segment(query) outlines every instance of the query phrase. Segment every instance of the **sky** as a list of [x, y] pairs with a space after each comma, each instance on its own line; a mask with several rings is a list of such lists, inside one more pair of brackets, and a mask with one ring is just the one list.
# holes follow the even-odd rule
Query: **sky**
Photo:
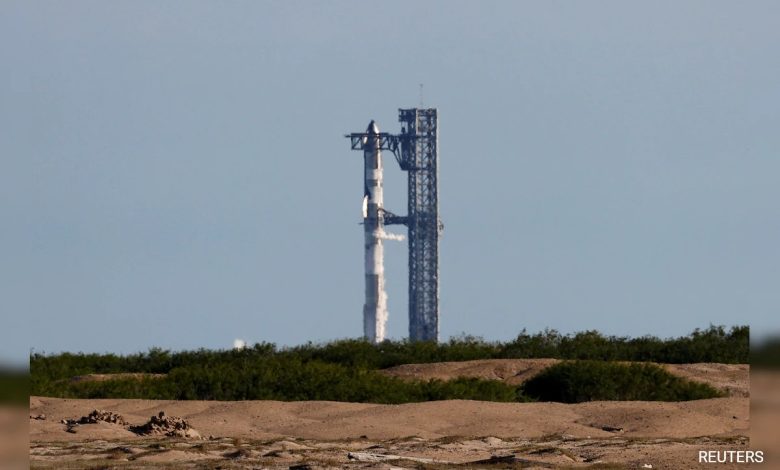
[[[362, 154], [350, 151], [346, 133], [362, 131], [373, 118], [384, 132], [399, 132], [398, 109], [422, 105], [439, 109], [440, 213], [445, 229], [440, 245], [441, 337], [469, 334], [499, 341], [552, 327], [566, 334], [591, 329], [618, 336], [679, 336], [710, 325], [750, 324], [756, 336], [776, 329], [780, 298], [780, 184], [780, 62], [778, 58], [780, 3], [773, 1], [416, 2], [300, 1], [5, 1], [0, 3], [0, 312], [3, 322], [0, 360], [23, 363], [31, 350], [132, 353], [154, 347], [169, 349], [230, 348], [235, 339], [289, 345], [361, 336], [363, 303]], [[398, 340], [408, 335], [406, 243], [386, 242], [389, 336]], [[385, 206], [402, 215], [406, 206], [406, 176], [386, 154]]]

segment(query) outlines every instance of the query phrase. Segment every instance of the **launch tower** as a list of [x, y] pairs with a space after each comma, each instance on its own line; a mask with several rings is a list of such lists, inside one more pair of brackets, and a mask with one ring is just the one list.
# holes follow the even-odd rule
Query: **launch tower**
[[401, 125], [401, 133], [396, 135], [384, 133], [354, 133], [349, 135], [352, 149], [367, 152], [367, 144], [371, 144], [371, 151], [388, 150], [393, 153], [402, 170], [408, 172], [408, 203], [406, 216], [399, 216], [381, 208], [384, 225], [402, 224], [408, 227], [409, 259], [409, 339], [415, 341], [437, 341], [439, 333], [439, 279], [438, 242], [443, 227], [438, 216], [438, 117], [436, 108], [413, 109], [399, 109], [399, 121]]

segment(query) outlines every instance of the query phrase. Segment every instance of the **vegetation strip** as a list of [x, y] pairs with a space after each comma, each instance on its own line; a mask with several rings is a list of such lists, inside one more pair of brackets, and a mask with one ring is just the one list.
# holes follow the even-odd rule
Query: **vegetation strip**
[[[695, 331], [689, 336], [672, 339], [607, 337], [593, 331], [565, 336], [550, 330], [533, 335], [522, 332], [515, 340], [505, 343], [487, 342], [471, 337], [456, 338], [444, 343], [386, 341], [377, 345], [362, 340], [343, 340], [320, 345], [311, 344], [281, 349], [272, 344], [262, 343], [250, 348], [222, 351], [199, 350], [172, 353], [158, 349], [127, 356], [65, 353], [54, 355], [35, 353], [30, 358], [30, 386], [32, 395], [68, 398], [113, 398], [229, 400], [324, 400], [381, 403], [401, 403], [451, 399], [465, 399], [506, 402], [536, 400], [574, 401], [604, 399], [686, 400], [721, 395], [712, 388], [672, 376], [656, 366], [644, 365], [631, 366], [597, 361], [647, 361], [671, 363], [709, 362], [745, 363], [749, 356], [748, 327], [741, 326], [728, 329], [717, 327]], [[537, 358], [542, 357], [585, 361], [555, 366], [531, 385], [519, 389], [499, 381], [469, 378], [409, 382], [379, 374], [377, 370], [404, 364], [503, 358]], [[93, 381], [72, 381], [75, 376], [117, 373], [138, 375], [115, 380]], [[545, 388], [552, 390], [563, 386], [587, 389], [575, 397], [543, 392]], [[624, 398], [640, 396], [640, 387], [645, 387], [644, 398]], [[583, 382], [588, 377], [594, 384]]]

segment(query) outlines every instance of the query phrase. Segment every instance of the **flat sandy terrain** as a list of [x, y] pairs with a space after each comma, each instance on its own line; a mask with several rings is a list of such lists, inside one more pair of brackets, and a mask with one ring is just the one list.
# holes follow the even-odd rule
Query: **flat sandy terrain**
[[[398, 405], [320, 402], [245, 401], [241, 402], [117, 400], [76, 400], [34, 397], [30, 399], [29, 439], [32, 468], [297, 468], [394, 468], [646, 468], [701, 468], [696, 459], [700, 450], [746, 450], [749, 421], [746, 366], [690, 365], [686, 373], [708, 375], [708, 380], [734, 392], [731, 397], [687, 402], [595, 402], [579, 404], [541, 403], [499, 403], [456, 400]], [[102, 423], [77, 426], [71, 434], [60, 420], [81, 418], [96, 408], [120, 413], [130, 425], [140, 425], [159, 412], [185, 418], [203, 437], [194, 439], [137, 436], [125, 425]], [[483, 374], [500, 365], [497, 374], [511, 369], [508, 364], [484, 364], [481, 370], [473, 364], [459, 363], [462, 367]], [[448, 364], [425, 365], [440, 371], [457, 367]], [[720, 464], [717, 468], [742, 468]], [[31, 419], [43, 413], [46, 419]]]

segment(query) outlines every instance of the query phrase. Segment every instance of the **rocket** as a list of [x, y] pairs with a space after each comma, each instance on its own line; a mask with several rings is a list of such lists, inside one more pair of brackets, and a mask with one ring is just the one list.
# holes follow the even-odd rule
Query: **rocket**
[[364, 192], [362, 206], [365, 246], [365, 302], [363, 312], [365, 338], [372, 342], [377, 343], [384, 340], [387, 320], [387, 297], [385, 289], [383, 240], [384, 234], [383, 181], [383, 167], [380, 146], [379, 128], [373, 120], [369, 124], [363, 139], [364, 163]]

